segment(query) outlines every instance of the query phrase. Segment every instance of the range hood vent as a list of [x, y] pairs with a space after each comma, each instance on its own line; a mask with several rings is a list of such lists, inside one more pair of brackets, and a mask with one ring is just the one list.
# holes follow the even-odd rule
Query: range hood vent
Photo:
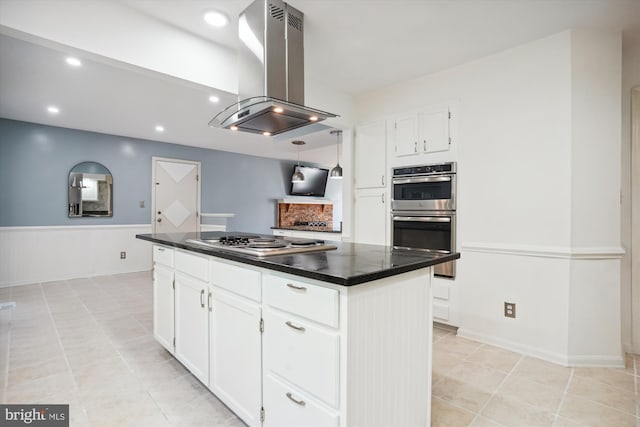
[[210, 126], [266, 135], [278, 135], [337, 115], [304, 106], [304, 60], [303, 37], [303, 13], [280, 0], [256, 0], [241, 13], [239, 19], [239, 34], [241, 45], [238, 56], [239, 66], [239, 101], [223, 110], [209, 122]]

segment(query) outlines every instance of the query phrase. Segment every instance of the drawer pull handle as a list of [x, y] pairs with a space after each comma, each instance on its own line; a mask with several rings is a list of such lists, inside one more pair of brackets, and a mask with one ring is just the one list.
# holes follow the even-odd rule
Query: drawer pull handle
[[158, 251], [163, 252], [166, 250], [163, 248], [157, 248]]
[[287, 321], [286, 320], [286, 325], [293, 329], [297, 330], [301, 332], [305, 332], [306, 329], [305, 328], [301, 326], [297, 326], [292, 323], [293, 322]]
[[297, 404], [301, 406], [305, 406], [306, 404], [306, 402], [302, 400], [296, 400], [289, 391], [288, 393], [287, 391], [286, 395], [290, 400]]
[[307, 288], [303, 286], [299, 286], [289, 283], [287, 283], [287, 286], [290, 288], [301, 291], [306, 291], [307, 289]]
[[201, 289], [200, 298], [201, 307], [204, 308], [205, 306], [204, 300], [204, 296], [205, 292], [204, 289], [202, 291]]

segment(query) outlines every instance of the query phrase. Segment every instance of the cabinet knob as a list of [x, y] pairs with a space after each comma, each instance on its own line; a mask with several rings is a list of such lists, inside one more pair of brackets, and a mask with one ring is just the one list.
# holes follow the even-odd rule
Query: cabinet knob
[[160, 218], [158, 218], [157, 221], [159, 223], [163, 220]]

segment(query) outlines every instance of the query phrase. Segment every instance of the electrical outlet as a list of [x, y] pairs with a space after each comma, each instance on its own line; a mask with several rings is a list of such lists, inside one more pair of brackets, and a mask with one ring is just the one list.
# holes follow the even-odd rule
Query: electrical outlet
[[515, 318], [516, 316], [516, 303], [504, 302], [504, 316], [506, 317]]
[[124, 251], [120, 252], [120, 259], [126, 259], [126, 253], [127, 252]]

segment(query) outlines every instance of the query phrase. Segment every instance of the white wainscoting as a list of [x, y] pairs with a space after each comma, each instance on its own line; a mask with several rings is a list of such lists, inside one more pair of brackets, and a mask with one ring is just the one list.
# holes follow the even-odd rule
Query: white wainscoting
[[[151, 224], [129, 225], [59, 226], [23, 227], [0, 227], [0, 287], [104, 275], [144, 271], [150, 270], [152, 265], [151, 256], [151, 243], [134, 238], [136, 234], [151, 233]], [[126, 252], [126, 259], [119, 259], [122, 251]]]
[[[624, 354], [621, 347], [620, 300], [620, 259], [625, 251], [618, 247], [549, 247], [466, 242], [461, 245], [461, 253], [456, 280], [460, 293], [459, 309], [461, 318], [458, 331], [458, 335], [557, 363], [566, 366], [624, 366]], [[515, 319], [503, 317], [503, 305], [505, 301], [517, 304]]]

